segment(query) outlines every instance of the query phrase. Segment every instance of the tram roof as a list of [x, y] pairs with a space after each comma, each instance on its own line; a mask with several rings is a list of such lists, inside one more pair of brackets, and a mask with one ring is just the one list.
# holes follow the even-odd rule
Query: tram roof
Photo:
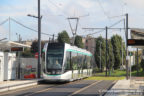
[[77, 46], [73, 46], [69, 44], [65, 43], [66, 45], [67, 47], [68, 45], [67, 49], [71, 49], [79, 51], [90, 54], [92, 55], [93, 54], [85, 49], [79, 48]]

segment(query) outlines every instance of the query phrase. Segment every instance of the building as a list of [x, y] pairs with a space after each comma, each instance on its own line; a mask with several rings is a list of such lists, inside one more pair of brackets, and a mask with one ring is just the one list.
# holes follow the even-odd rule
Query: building
[[[96, 41], [95, 43], [95, 38], [91, 37], [92, 36], [88, 36], [86, 37], [82, 37], [82, 42], [84, 45], [84, 49], [88, 50], [89, 51], [94, 55], [95, 51], [95, 49], [96, 43], [95, 45]], [[74, 37], [70, 38], [71, 45], [73, 42], [73, 38]]]
[[86, 36], [88, 37], [83, 37], [82, 43], [83, 41], [84, 45], [84, 48], [89, 51], [94, 55], [95, 51], [96, 44], [95, 40], [96, 39], [90, 36]]

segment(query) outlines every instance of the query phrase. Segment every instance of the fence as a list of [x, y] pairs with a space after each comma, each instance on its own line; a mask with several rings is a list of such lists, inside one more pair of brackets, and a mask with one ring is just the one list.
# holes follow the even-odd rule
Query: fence
[[18, 77], [18, 67], [19, 69], [18, 65], [20, 64], [20, 79], [29, 79], [36, 78], [37, 68], [37, 59], [33, 58], [17, 58], [16, 65], [17, 65], [16, 69], [17, 69], [16, 73], [16, 77]]

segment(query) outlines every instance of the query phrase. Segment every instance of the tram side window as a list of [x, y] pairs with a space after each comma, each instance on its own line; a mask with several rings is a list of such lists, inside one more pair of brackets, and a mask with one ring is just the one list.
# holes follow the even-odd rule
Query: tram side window
[[84, 63], [85, 55], [82, 54], [81, 65], [82, 70], [84, 67], [84, 65], [85, 61]]
[[77, 70], [77, 55], [78, 57], [77, 53], [73, 52], [72, 51], [71, 56], [72, 66], [73, 70]]
[[91, 66], [91, 57], [89, 56], [87, 56], [87, 68], [90, 68]]
[[83, 64], [83, 69], [87, 69], [87, 58], [86, 57], [88, 56], [84, 55]]
[[93, 68], [95, 63], [94, 58], [95, 57], [91, 56], [91, 68]]
[[45, 73], [45, 53], [42, 53], [42, 68]]
[[83, 60], [83, 55], [79, 53], [78, 54], [78, 69], [81, 69], [82, 68]]
[[70, 70], [71, 69], [70, 64], [70, 52], [66, 52], [66, 57], [65, 66], [65, 70]]

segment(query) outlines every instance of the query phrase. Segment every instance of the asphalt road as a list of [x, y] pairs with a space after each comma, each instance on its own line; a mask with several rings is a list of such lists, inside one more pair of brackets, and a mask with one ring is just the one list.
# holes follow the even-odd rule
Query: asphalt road
[[5, 93], [0, 93], [0, 96], [98, 96], [99, 94], [103, 95], [104, 93], [103, 91], [108, 89], [111, 88], [114, 83], [114, 81], [104, 81], [88, 80], [81, 80], [77, 81], [68, 83], [60, 84], [52, 84], [46, 83], [38, 85], [25, 88], [12, 91], [4, 92]]

